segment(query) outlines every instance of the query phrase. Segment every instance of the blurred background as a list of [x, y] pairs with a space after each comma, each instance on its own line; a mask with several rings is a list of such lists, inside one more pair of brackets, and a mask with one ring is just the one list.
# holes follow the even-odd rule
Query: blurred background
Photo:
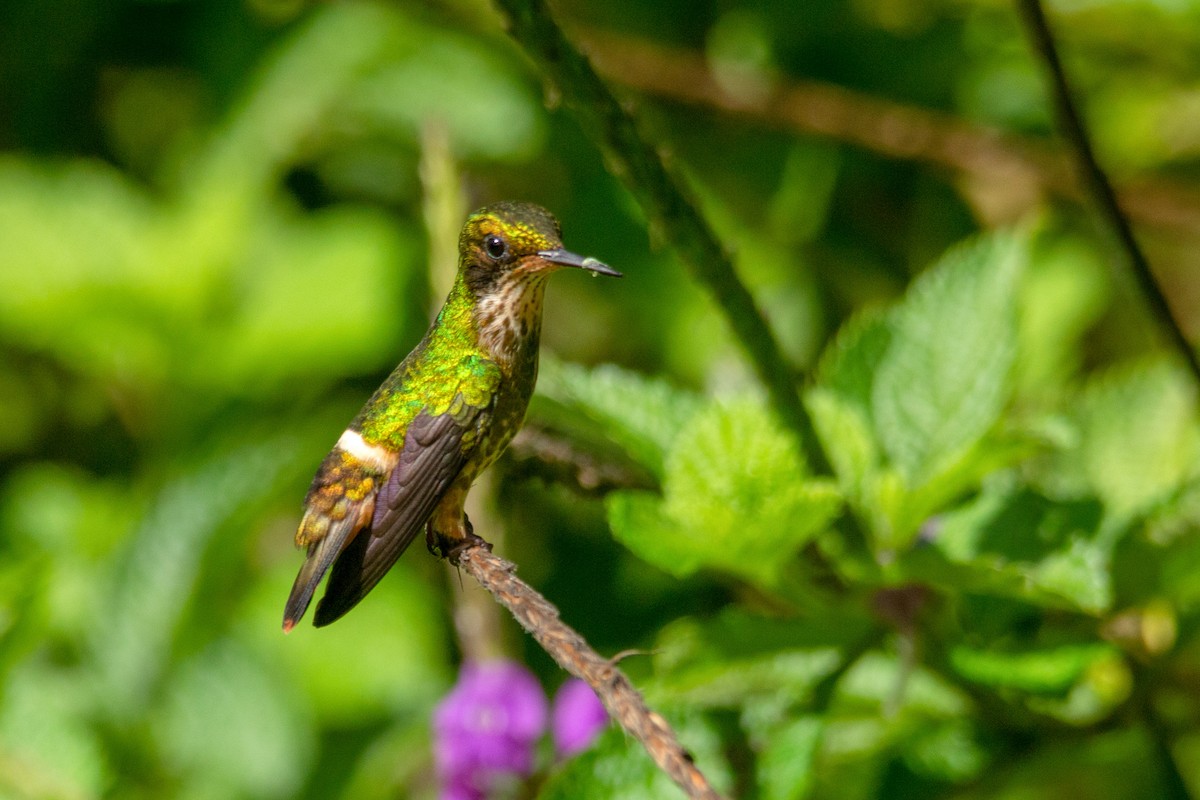
[[[368, 395], [422, 334], [453, 273], [456, 232], [467, 211], [499, 198], [538, 201], [562, 219], [566, 245], [623, 270], [623, 282], [558, 275], [548, 291], [543, 343], [551, 383], [578, 365], [614, 364], [702, 397], [747, 391], [753, 376], [715, 303], [689, 277], [575, 123], [484, 3], [124, 0], [10, 0], [0, 5], [0, 796], [20, 798], [434, 798], [429, 716], [473, 646], [526, 663], [551, 691], [564, 677], [505, 617], [488, 622], [483, 646], [459, 636], [454, 609], [478, 604], [479, 589], [415, 547], [356, 611], [331, 628], [280, 634], [281, 607], [302, 557], [291, 545], [302, 499], [317, 464]], [[729, 2], [556, 2], [561, 23], [683, 173], [776, 331], [799, 380], [850, 315], [891, 302], [949, 246], [974, 232], [1014, 224], [1035, 230], [1041, 270], [1030, 280], [1044, 332], [1017, 367], [1017, 404], [1065, 391], [1089, 370], [1154, 351], [1159, 339], [1110, 240], [1083, 206], [1054, 138], [1042, 81], [1009, 4], [984, 0], [840, 0]], [[1200, 7], [1185, 0], [1091, 0], [1050, 6], [1095, 141], [1188, 335], [1200, 337]], [[528, 443], [477, 490], [475, 523], [602, 653], [654, 647], [660, 630], [773, 600], [718, 571], [672, 576], [613, 541], [601, 500], [546, 477]], [[850, 726], [813, 778], [758, 780], [735, 776], [748, 742], [725, 736], [735, 795], [749, 797], [1138, 796], [1144, 772], [1077, 787], [1096, 762], [1142, 763], [1144, 744], [1111, 738], [1023, 763], [1013, 742], [951, 736], [912, 756], [882, 712], [885, 696], [871, 713], [885, 735]], [[530, 419], [548, 426], [562, 408], [543, 400]], [[650, 681], [652, 665], [634, 657], [626, 667]], [[617, 480], [654, 483], [626, 464]]]

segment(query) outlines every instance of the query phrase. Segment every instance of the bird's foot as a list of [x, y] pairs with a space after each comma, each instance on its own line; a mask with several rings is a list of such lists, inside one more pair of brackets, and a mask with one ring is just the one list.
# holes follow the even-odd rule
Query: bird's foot
[[463, 553], [472, 548], [481, 547], [491, 552], [492, 545], [481, 537], [475, 534], [469, 519], [465, 518], [462, 534], [458, 536], [448, 535], [434, 530], [432, 526], [428, 526], [426, 532], [426, 544], [431, 553], [440, 558], [444, 558], [457, 567]]

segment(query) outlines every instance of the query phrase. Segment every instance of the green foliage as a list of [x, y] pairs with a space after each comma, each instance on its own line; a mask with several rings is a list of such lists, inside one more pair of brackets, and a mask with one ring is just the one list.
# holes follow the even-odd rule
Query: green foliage
[[1118, 519], [1146, 513], [1195, 478], [1197, 450], [1196, 394], [1194, 385], [1174, 366], [1160, 361], [1115, 371], [1098, 377], [1085, 387], [1075, 412], [1079, 439], [1069, 453], [1067, 469], [1076, 466], [1089, 490], [1104, 501], [1107, 511]]
[[890, 314], [888, 345], [873, 372], [870, 391], [871, 416], [883, 451], [909, 484], [920, 488], [959, 462], [995, 423], [1007, 399], [1010, 374], [1015, 353], [1015, 285], [1025, 254], [1017, 242], [998, 235], [952, 251], [909, 288], [904, 301]]
[[619, 444], [659, 475], [664, 474], [664, 454], [701, 406], [701, 398], [672, 386], [667, 381], [643, 378], [610, 365], [586, 370], [545, 357], [542, 364], [538, 387], [540, 404], [534, 410], [542, 417], [572, 421], [586, 420], [599, 427], [607, 438]]
[[[1032, 249], [1026, 239], [999, 234], [950, 250], [893, 307], [854, 318], [829, 347], [807, 400], [840, 486], [812, 478], [762, 405], [748, 400], [710, 401], [689, 412], [662, 400], [662, 385], [629, 377], [620, 384], [640, 428], [670, 431], [638, 442], [662, 448], [663, 494], [617, 493], [607, 500], [613, 534], [639, 557], [681, 578], [706, 567], [833, 618], [843, 634], [801, 645], [776, 642], [750, 617], [731, 627], [675, 623], [660, 636], [657, 672], [673, 699], [701, 708], [739, 709], [755, 760], [757, 789], [765, 797], [822, 796], [821, 780], [886, 752], [929, 781], [970, 781], [990, 760], [972, 712], [955, 683], [1012, 707], [1012, 713], [1079, 726], [1098, 724], [1130, 701], [1132, 673], [1115, 644], [1052, 632], [1055, 610], [1102, 616], [1117, 602], [1115, 547], [1154, 511], [1161, 526], [1165, 504], [1192, 485], [1196, 452], [1194, 396], [1180, 370], [1161, 360], [1094, 379], [1078, 389], [1063, 382], [1048, 409], [1008, 416], [1021, 350], [1018, 301]], [[876, 622], [846, 614], [844, 600], [811, 593], [797, 557], [808, 542], [815, 542], [853, 592], [913, 582], [953, 605], [974, 597], [1015, 605], [1026, 619], [1044, 616], [1045, 632], [1029, 640], [997, 622], [975, 630], [970, 602], [949, 617], [927, 619], [919, 630], [946, 648], [933, 673], [908, 663], [851, 656]], [[915, 606], [876, 607], [909, 639], [926, 599]], [[847, 546], [833, 524], [843, 510], [867, 533], [864, 552]], [[807, 711], [838, 675], [840, 659], [851, 670], [837, 683], [845, 699], [820, 712]], [[603, 386], [576, 379], [577, 398], [604, 408]], [[761, 645], [745, 653], [724, 639], [740, 627]], [[867, 698], [893, 717], [864, 716], [860, 703]], [[620, 437], [622, 422], [613, 415], [601, 425]], [[869, 780], [847, 796], [871, 796]], [[811, 629], [812, 618], [787, 623]]]
[[642, 558], [681, 577], [703, 568], [721, 569], [771, 585], [800, 548], [827, 525], [841, 506], [840, 496], [828, 480], [802, 480], [805, 469], [790, 438], [777, 427], [763, 403], [746, 401], [735, 403], [715, 403], [693, 414], [667, 452], [662, 500], [651, 495], [624, 493], [611, 496], [608, 507], [614, 535]]
[[[919, 798], [1125, 800], [1200, 796], [1200, 433], [1195, 382], [1162, 348], [1112, 245], [1070, 204], [1060, 175], [992, 158], [1018, 145], [1004, 135], [977, 147], [958, 118], [1039, 137], [1050, 125], [1043, 89], [1007, 6], [883, 1], [700, 5], [632, 0], [554, 9], [612, 77], [692, 189], [787, 356], [833, 474], [817, 474], [772, 412], [714, 297], [695, 286], [616, 180], [548, 85], [478, 4], [289, 3], [173, 4], [41, 4], [18, 0], [0, 10], [0, 510], [0, 798], [436, 798], [429, 720], [465, 652], [452, 610], [477, 590], [413, 548], [363, 604], [332, 628], [279, 633], [281, 607], [300, 560], [290, 543], [313, 468], [384, 373], [421, 336], [445, 264], [425, 264], [443, 243], [423, 204], [519, 198], [543, 202], [563, 219], [566, 245], [619, 267], [628, 277], [600, 286], [568, 271], [548, 290], [542, 373], [530, 417], [579, 452], [643, 469], [636, 485], [594, 502], [530, 481], [496, 480], [498, 501], [472, 513], [478, 528], [605, 653], [634, 652], [620, 663], [726, 796], [756, 800]], [[1195, 60], [1200, 34], [1187, 4], [1105, 1], [1052, 7], [1098, 143], [1187, 332], [1199, 330], [1194, 304]], [[635, 741], [614, 727], [577, 758], [551, 763], [514, 793], [538, 798], [680, 797]], [[791, 82], [829, 80], [832, 137], [797, 136], [787, 128]], [[522, 655], [548, 687], [562, 674], [512, 627], [480, 648]], [[647, 47], [669, 46], [663, 104], [632, 83]], [[923, 128], [904, 113], [880, 116], [876, 99], [941, 112]], [[896, 149], [867, 153], [861, 123], [895, 134]]]
[[940, 506], [1013, 457], [1012, 446], [1001, 440], [983, 446], [984, 437], [993, 432], [1012, 389], [1011, 374], [1016, 353], [1017, 333], [1015, 306], [1017, 281], [1028, 254], [1020, 239], [998, 234], [954, 249], [912, 286], [903, 301], [888, 311], [857, 319], [839, 336], [823, 358], [817, 384], [808, 397], [810, 410], [843, 488], [857, 512], [867, 521], [878, 549], [907, 548], [923, 522]]

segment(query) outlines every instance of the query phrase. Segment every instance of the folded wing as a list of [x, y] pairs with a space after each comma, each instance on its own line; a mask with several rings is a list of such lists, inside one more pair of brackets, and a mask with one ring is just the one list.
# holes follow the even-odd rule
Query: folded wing
[[421, 530], [468, 460], [471, 449], [463, 440], [481, 424], [486, 410], [467, 406], [457, 414], [419, 414], [408, 427], [399, 460], [379, 491], [369, 532], [365, 530], [351, 540], [336, 558], [325, 592], [316, 610], [314, 624], [322, 627], [339, 618], [357, 604], [382, 578]]

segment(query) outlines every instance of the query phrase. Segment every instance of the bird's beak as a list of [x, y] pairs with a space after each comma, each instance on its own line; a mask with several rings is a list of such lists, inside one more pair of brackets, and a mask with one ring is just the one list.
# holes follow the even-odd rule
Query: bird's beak
[[584, 269], [597, 274], [615, 277], [623, 277], [622, 273], [591, 257], [584, 257], [561, 248], [539, 251], [538, 256], [547, 261], [557, 265]]

